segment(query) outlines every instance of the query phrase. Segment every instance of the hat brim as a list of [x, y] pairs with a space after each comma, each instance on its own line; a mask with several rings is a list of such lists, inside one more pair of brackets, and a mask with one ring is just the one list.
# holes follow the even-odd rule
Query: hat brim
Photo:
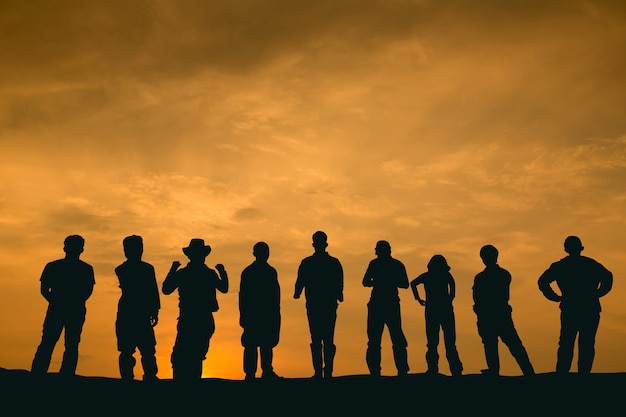
[[209, 254], [211, 252], [211, 248], [210, 246], [198, 247], [186, 247], [182, 249], [183, 253], [186, 255], [201, 254], [205, 256]]

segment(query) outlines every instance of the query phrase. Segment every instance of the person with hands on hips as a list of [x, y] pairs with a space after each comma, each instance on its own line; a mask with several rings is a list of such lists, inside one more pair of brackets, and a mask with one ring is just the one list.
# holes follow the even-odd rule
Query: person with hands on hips
[[[601, 264], [594, 259], [581, 255], [584, 248], [579, 237], [575, 236], [568, 236], [564, 242], [564, 251], [569, 255], [552, 264], [538, 279], [538, 288], [548, 300], [558, 302], [561, 310], [561, 327], [558, 345], [556, 371], [560, 374], [566, 374], [570, 371], [573, 355], [575, 341], [578, 337], [578, 374], [590, 374], [595, 354], [595, 341], [600, 319], [601, 305], [599, 299], [609, 293], [612, 288], [613, 280], [613, 274]], [[560, 294], [551, 287], [553, 283], [558, 287]]]
[[[426, 359], [427, 363], [427, 374], [438, 374], [438, 349], [440, 330], [443, 334], [446, 356], [452, 376], [460, 376], [463, 368], [456, 346], [455, 317], [453, 307], [453, 301], [455, 297], [455, 282], [446, 259], [444, 256], [438, 254], [431, 257], [427, 265], [427, 271], [421, 274], [409, 283], [415, 298], [425, 309], [425, 321], [427, 341]], [[426, 294], [426, 300], [421, 298], [418, 289], [419, 284], [424, 286]]]

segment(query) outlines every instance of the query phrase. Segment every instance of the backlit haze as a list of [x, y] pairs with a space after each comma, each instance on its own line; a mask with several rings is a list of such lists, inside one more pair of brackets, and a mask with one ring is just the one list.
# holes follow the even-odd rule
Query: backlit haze
[[[253, 261], [252, 248], [257, 241], [268, 242], [281, 287], [283, 324], [273, 366], [279, 375], [296, 378], [312, 376], [304, 298], [292, 299], [299, 261], [312, 253], [311, 236], [318, 229], [328, 233], [329, 253], [342, 261], [345, 274], [344, 302], [338, 306], [335, 376], [366, 374], [366, 306], [371, 290], [360, 283], [377, 240], [389, 240], [393, 255], [404, 263], [411, 279], [423, 272], [432, 254], [444, 254], [456, 281], [457, 346], [466, 373], [479, 373], [486, 365], [472, 307], [472, 278], [484, 268], [477, 253], [483, 244], [494, 244], [500, 251], [499, 264], [512, 273], [511, 300], [513, 319], [537, 372], [554, 372], [559, 328], [559, 305], [545, 299], [537, 288], [537, 277], [553, 262], [565, 256], [562, 240], [570, 234], [581, 237], [585, 255], [595, 258], [615, 274], [614, 289], [604, 298], [593, 372], [626, 372], [625, 240], [626, 212], [626, 6], [621, 1], [403, 1], [399, 0], [247, 1], [107, 1], [2, 1], [0, 7], [0, 368], [29, 369], [41, 332], [47, 302], [39, 295], [39, 277], [46, 262], [63, 257], [63, 238], [80, 233], [87, 241], [81, 258], [95, 267], [96, 286], [88, 303], [77, 374], [119, 378], [114, 323], [120, 292], [113, 268], [124, 261], [121, 239], [133, 233], [144, 237], [144, 260], [155, 265], [159, 288], [173, 260], [187, 261], [181, 249], [193, 238], [203, 238], [214, 249], [207, 259], [209, 267], [222, 262], [230, 276], [230, 292], [218, 295], [217, 329], [204, 365], [204, 377], [243, 379], [237, 298], [241, 271]], [[407, 289], [399, 291], [411, 373], [426, 372], [424, 311]], [[171, 378], [169, 359], [176, 332], [177, 295], [161, 296], [162, 307], [156, 331], [160, 378]], [[383, 335], [383, 375], [396, 375], [387, 330]], [[501, 344], [502, 375], [522, 375], [507, 349]], [[63, 346], [60, 339], [49, 371], [58, 372]], [[440, 371], [449, 374], [442, 345]]]

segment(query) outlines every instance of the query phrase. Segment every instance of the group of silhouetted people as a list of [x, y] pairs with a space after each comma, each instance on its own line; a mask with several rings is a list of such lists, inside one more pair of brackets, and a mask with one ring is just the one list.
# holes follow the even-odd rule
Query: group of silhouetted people
[[[399, 376], [408, 375], [407, 340], [402, 330], [399, 289], [411, 288], [414, 297], [425, 309], [427, 374], [439, 374], [438, 346], [441, 332], [451, 375], [462, 375], [463, 367], [456, 346], [456, 334], [453, 301], [456, 295], [455, 282], [446, 258], [438, 253], [427, 263], [427, 270], [409, 282], [405, 264], [391, 256], [391, 244], [381, 239], [375, 246], [376, 258], [370, 261], [362, 281], [363, 286], [372, 288], [367, 308], [367, 347], [365, 357], [370, 376], [381, 375], [381, 342], [384, 326], [389, 332], [395, 365]], [[595, 260], [581, 255], [583, 247], [579, 237], [570, 236], [565, 239], [564, 248], [568, 256], [552, 264], [539, 278], [538, 286], [547, 299], [560, 303], [561, 327], [558, 345], [556, 373], [570, 372], [575, 343], [578, 338], [578, 374], [590, 374], [595, 352], [594, 346], [601, 310], [599, 299], [612, 289], [613, 274]], [[166, 296], [178, 290], [179, 306], [177, 334], [171, 355], [171, 362], [174, 380], [191, 381], [200, 379], [211, 338], [215, 331], [214, 313], [218, 310], [217, 291], [227, 294], [229, 287], [228, 275], [223, 265], [216, 265], [217, 272], [205, 264], [212, 247], [195, 237], [182, 251], [190, 259], [186, 266], [174, 261], [160, 289]], [[46, 264], [41, 277], [41, 294], [49, 302], [41, 338], [30, 369], [33, 374], [46, 374], [55, 345], [64, 330], [65, 346], [60, 375], [75, 375], [79, 344], [86, 313], [85, 303], [92, 293], [95, 282], [93, 268], [79, 258], [84, 248], [84, 238], [73, 234], [64, 240], [65, 257]], [[126, 260], [115, 269], [121, 291], [115, 325], [120, 375], [123, 380], [134, 380], [135, 351], [140, 351], [144, 382], [157, 380], [156, 343], [154, 327], [158, 322], [160, 299], [154, 267], [142, 260], [144, 242], [139, 235], [124, 237], [123, 248]], [[255, 380], [259, 361], [263, 379], [281, 378], [273, 371], [273, 350], [279, 342], [281, 325], [280, 292], [277, 270], [268, 263], [270, 249], [266, 242], [257, 242], [253, 248], [254, 261], [242, 271], [239, 294], [239, 323], [242, 328], [243, 368], [246, 380]], [[311, 342], [310, 347], [314, 378], [332, 378], [336, 350], [334, 336], [338, 305], [343, 301], [344, 274], [340, 261], [327, 252], [327, 234], [318, 230], [312, 237], [314, 253], [302, 260], [298, 269], [293, 298], [299, 299], [304, 291]], [[478, 331], [483, 343], [487, 367], [482, 373], [497, 376], [500, 369], [498, 345], [500, 339], [508, 348], [525, 376], [535, 373], [527, 352], [515, 328], [509, 301], [511, 274], [498, 265], [498, 250], [492, 245], [484, 245], [479, 254], [486, 268], [475, 276], [472, 291]]]

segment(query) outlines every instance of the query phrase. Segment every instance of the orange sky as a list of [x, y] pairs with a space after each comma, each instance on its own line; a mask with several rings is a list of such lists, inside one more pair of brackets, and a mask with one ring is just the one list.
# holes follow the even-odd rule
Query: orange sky
[[[438, 252], [447, 258], [457, 283], [456, 313], [459, 352], [467, 374], [486, 367], [471, 302], [472, 277], [483, 268], [477, 251], [488, 242], [500, 248], [500, 264], [512, 273], [513, 319], [538, 373], [554, 371], [559, 323], [558, 305], [543, 298], [535, 283], [548, 264], [564, 256], [562, 241], [570, 233], [582, 237], [586, 255], [596, 258], [615, 274], [614, 290], [605, 297], [593, 372], [626, 372], [626, 289], [622, 286], [626, 200], [626, 120], [623, 101], [626, 96], [626, 7], [619, 1], [411, 1], [318, 1], [310, 3], [277, 1], [118, 1], [3, 1], [0, 5], [0, 268], [0, 367], [28, 370], [40, 336], [46, 305], [37, 283], [45, 263], [61, 257], [64, 236], [77, 233], [87, 239], [83, 259], [94, 266], [97, 283], [88, 307], [77, 373], [84, 375], [118, 377], [114, 322], [119, 290], [113, 270], [123, 259], [121, 240], [132, 233], [144, 236], [146, 260], [155, 266], [160, 286], [173, 260], [186, 261], [181, 249], [193, 237], [204, 238], [213, 248], [208, 264], [224, 263], [232, 281], [230, 293], [218, 295], [217, 329], [204, 368], [204, 376], [243, 379], [237, 300], [240, 273], [252, 260], [252, 245], [261, 239], [271, 245], [270, 263], [277, 269], [282, 290], [283, 327], [274, 360], [277, 373], [289, 377], [312, 376], [304, 301], [291, 299], [299, 261], [311, 253], [311, 234], [318, 229], [329, 233], [329, 252], [340, 259], [345, 269], [345, 302], [338, 307], [336, 375], [366, 374], [366, 305], [370, 291], [360, 285], [377, 240], [387, 239], [412, 278], [425, 271], [429, 258]], [[403, 326], [408, 339], [410, 372], [426, 371], [423, 309], [405, 289], [401, 293]], [[175, 334], [177, 296], [164, 296], [156, 335], [161, 378], [171, 377], [169, 358]], [[395, 375], [388, 334], [384, 335], [382, 374]], [[501, 347], [502, 374], [521, 375], [506, 349]], [[57, 371], [63, 346], [59, 344], [50, 371]], [[443, 354], [440, 371], [449, 373]]]

